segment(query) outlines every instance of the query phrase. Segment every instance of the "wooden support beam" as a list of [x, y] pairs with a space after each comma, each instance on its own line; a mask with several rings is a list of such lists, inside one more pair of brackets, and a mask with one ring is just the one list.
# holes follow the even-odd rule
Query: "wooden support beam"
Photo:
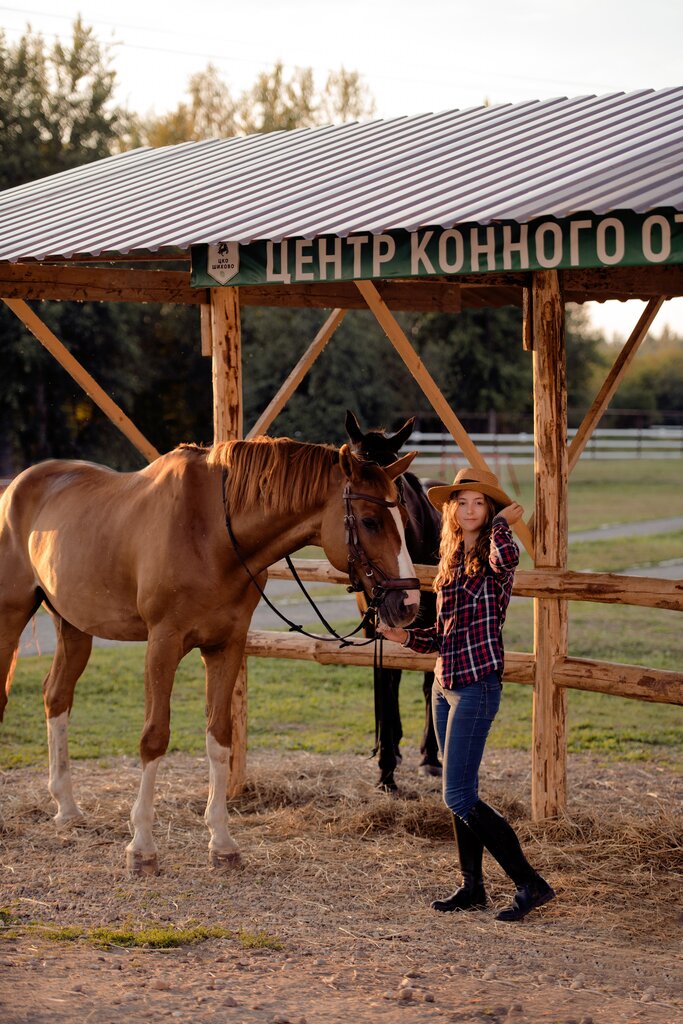
[[649, 330], [659, 310], [666, 299], [662, 296], [648, 302], [631, 335], [621, 350], [607, 377], [577, 431], [571, 443], [568, 454], [568, 473], [572, 471], [619, 385]]
[[[239, 288], [217, 288], [210, 290], [210, 328], [212, 347], [212, 363], [214, 418], [214, 443], [242, 438], [243, 422], [241, 335]], [[245, 658], [238, 672], [233, 692], [231, 708], [231, 735], [229, 796], [234, 797], [242, 792], [246, 779], [247, 729], [247, 671]]]
[[107, 417], [127, 438], [140, 453], [150, 462], [158, 458], [160, 454], [138, 429], [120, 407], [116, 404], [46, 325], [23, 300], [13, 299], [4, 299], [5, 304], [13, 311], [26, 327], [72, 377]]
[[[535, 433], [535, 567], [566, 568], [568, 532], [567, 521], [566, 368], [564, 303], [557, 271], [539, 271], [533, 273], [532, 290], [533, 334], [533, 378]], [[534, 651], [536, 666], [533, 706], [532, 785], [532, 813], [535, 820], [558, 815], [566, 807], [566, 693], [552, 682], [556, 661], [567, 656], [567, 600], [541, 598], [534, 601]]]
[[594, 692], [599, 692], [622, 697], [660, 703], [683, 705], [683, 674], [670, 671], [652, 669], [638, 666], [596, 661], [586, 659], [564, 658], [556, 663], [554, 671], [554, 681], [557, 686]]
[[247, 435], [247, 439], [266, 433], [272, 423], [308, 372], [315, 361], [324, 349], [346, 314], [346, 310], [340, 309], [335, 309], [325, 322], [309, 347], [298, 362], [276, 394]]
[[[415, 352], [395, 318], [381, 298], [372, 282], [368, 281], [357, 281], [356, 286], [385, 332], [390, 341], [406, 365], [468, 461], [471, 466], [485, 471], [492, 472], [488, 464], [449, 405], [433, 378]], [[529, 554], [533, 557], [533, 543], [530, 531], [523, 521], [514, 527]]]
[[241, 438], [243, 434], [241, 339], [239, 288], [217, 288], [211, 290], [210, 306], [211, 312], [212, 366], [214, 409], [214, 442]]

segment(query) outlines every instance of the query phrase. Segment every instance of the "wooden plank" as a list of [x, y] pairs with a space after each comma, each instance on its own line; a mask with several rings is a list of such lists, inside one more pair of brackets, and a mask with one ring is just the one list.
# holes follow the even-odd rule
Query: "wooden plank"
[[571, 442], [568, 454], [568, 473], [572, 471], [619, 385], [645, 337], [665, 299], [661, 296], [649, 301], [627, 342], [620, 351], [609, 373]]
[[[341, 664], [368, 667], [373, 665], [373, 645], [341, 647], [337, 642], [312, 639], [295, 633], [266, 630], [249, 630], [246, 650], [247, 656], [314, 661], [323, 665]], [[424, 672], [433, 670], [436, 655], [419, 655], [387, 640], [384, 645], [383, 660], [385, 667]], [[531, 654], [511, 652], [505, 659], [504, 679], [511, 681], [533, 684], [533, 659]]]
[[[212, 364], [214, 419], [214, 442], [238, 439], [242, 437], [243, 421], [240, 304], [239, 288], [217, 288], [210, 290], [210, 327], [212, 346]], [[243, 791], [246, 780], [246, 766], [248, 723], [247, 670], [245, 658], [242, 663], [235, 682], [231, 706], [231, 735], [229, 797], [235, 797]]]
[[[529, 570], [518, 570], [515, 575], [513, 596], [561, 598], [571, 601], [609, 603], [683, 611], [683, 579], [676, 580], [616, 574], [576, 572], [564, 569], [547, 567]], [[331, 566], [327, 560], [295, 558], [291, 560], [303, 582], [348, 585], [348, 575]], [[414, 568], [424, 590], [431, 590], [437, 567], [430, 565], [416, 564]], [[269, 578], [290, 580], [292, 576], [284, 558], [268, 569]]]
[[[402, 359], [469, 462], [475, 468], [493, 472], [484, 458], [451, 408], [434, 380], [415, 352], [398, 323], [379, 295], [373, 283], [368, 281], [357, 281], [356, 286]], [[524, 521], [514, 526], [517, 533], [528, 552], [533, 556], [533, 544], [530, 532]]]
[[213, 357], [213, 347], [211, 323], [211, 307], [210, 302], [200, 304], [200, 334], [201, 354], [205, 357]]
[[683, 295], [683, 265], [672, 264], [659, 266], [589, 268], [566, 270], [562, 272], [564, 297], [566, 302], [604, 301], [611, 299], [625, 300], [635, 298], [647, 300], [664, 295], [669, 298]]
[[247, 439], [266, 433], [268, 429], [321, 353], [346, 315], [346, 310], [335, 309], [325, 322], [308, 348], [286, 379], [283, 384], [247, 435]]
[[553, 675], [556, 686], [604, 693], [617, 696], [652, 702], [683, 705], [683, 674], [669, 671], [653, 669], [637, 666], [595, 661], [587, 659], [563, 658], [556, 663]]
[[108, 395], [54, 334], [40, 319], [23, 300], [5, 299], [5, 303], [37, 339], [72, 377], [107, 417], [127, 438], [140, 453], [150, 462], [158, 458], [160, 454], [138, 429], [124, 412]]
[[[557, 271], [534, 272], [532, 286], [534, 423], [535, 447], [535, 567], [566, 568], [568, 531], [567, 520], [567, 432], [565, 326], [564, 304]], [[567, 654], [567, 600], [536, 598], [534, 605], [534, 650], [536, 669], [533, 704], [532, 739], [532, 813], [535, 820], [556, 816], [566, 807], [566, 693], [552, 682], [555, 662]]]
[[208, 301], [208, 290], [191, 288], [189, 271], [153, 270], [72, 266], [57, 266], [49, 264], [0, 264], [0, 295], [5, 297], [41, 300], [131, 302], [137, 303], [160, 302], [187, 304], [198, 304]]

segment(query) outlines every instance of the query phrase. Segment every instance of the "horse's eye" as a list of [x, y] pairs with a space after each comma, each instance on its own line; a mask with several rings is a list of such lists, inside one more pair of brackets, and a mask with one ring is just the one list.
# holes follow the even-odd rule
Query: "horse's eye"
[[370, 532], [379, 532], [380, 526], [377, 519], [369, 517], [362, 517], [361, 522], [363, 527]]

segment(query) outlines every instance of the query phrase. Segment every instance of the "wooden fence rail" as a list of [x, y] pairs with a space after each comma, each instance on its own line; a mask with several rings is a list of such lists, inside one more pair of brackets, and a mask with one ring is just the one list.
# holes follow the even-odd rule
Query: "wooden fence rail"
[[[683, 580], [665, 580], [600, 573], [581, 573], [545, 568], [516, 572], [513, 595], [638, 605], [683, 611]], [[565, 657], [557, 660], [552, 668], [552, 682], [559, 687], [586, 690], [653, 702], [683, 705], [683, 674], [639, 666]], [[337, 643], [314, 639], [289, 632], [251, 630], [248, 636], [246, 655], [253, 656], [315, 661], [321, 664], [373, 665], [372, 646], [341, 646]], [[429, 671], [434, 667], [435, 655], [419, 655], [387, 641], [384, 647], [384, 663], [387, 668], [398, 668], [415, 671]], [[294, 559], [294, 564], [303, 581], [333, 584], [348, 584], [347, 575], [333, 568], [326, 560]], [[532, 653], [507, 652], [505, 659], [504, 678], [509, 681], [533, 685], [535, 676], [535, 659]], [[431, 586], [435, 571], [434, 566], [416, 565], [415, 571], [425, 589]], [[285, 561], [280, 561], [269, 569], [269, 578], [290, 579], [291, 575]]]

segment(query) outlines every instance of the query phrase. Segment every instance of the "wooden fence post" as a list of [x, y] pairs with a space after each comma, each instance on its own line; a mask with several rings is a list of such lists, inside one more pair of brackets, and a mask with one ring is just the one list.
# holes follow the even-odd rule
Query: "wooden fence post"
[[[567, 416], [564, 308], [558, 272], [546, 270], [534, 272], [532, 283], [535, 503], [534, 516], [535, 567], [565, 568], [567, 559], [568, 522], [567, 517]], [[567, 656], [567, 601], [559, 598], [535, 598], [534, 603], [534, 636], [535, 678], [533, 704], [532, 788], [531, 792], [532, 814], [534, 820], [555, 816], [566, 806], [566, 692], [552, 682], [555, 663]]]
[[[214, 426], [214, 442], [241, 438], [243, 434], [242, 370], [241, 359], [241, 335], [239, 293], [235, 286], [210, 289], [210, 323], [212, 363]], [[231, 710], [232, 739], [230, 757], [230, 777], [228, 795], [234, 797], [242, 791], [246, 778], [247, 724], [247, 672], [245, 659], [242, 663], [234, 687]]]

